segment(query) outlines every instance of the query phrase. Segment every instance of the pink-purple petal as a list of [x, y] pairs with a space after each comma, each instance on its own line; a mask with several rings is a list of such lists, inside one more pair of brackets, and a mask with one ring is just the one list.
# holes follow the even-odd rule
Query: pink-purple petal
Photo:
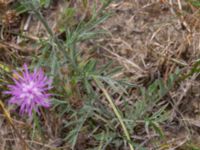
[[27, 64], [24, 64], [24, 71], [22, 72], [22, 76], [20, 76], [15, 70], [15, 74], [20, 78], [17, 79], [13, 78], [14, 84], [15, 85], [8, 85], [9, 90], [4, 92], [4, 94], [8, 94], [12, 96], [11, 97], [8, 103], [11, 104], [15, 104], [19, 106], [20, 108], [20, 114], [22, 114], [27, 113], [31, 118], [33, 110], [37, 113], [39, 113], [38, 107], [42, 106], [43, 107], [47, 108], [51, 106], [50, 100], [49, 99], [52, 95], [46, 92], [52, 88], [51, 83], [53, 82], [46, 76], [45, 75], [42, 69], [34, 69], [34, 73], [29, 72]]

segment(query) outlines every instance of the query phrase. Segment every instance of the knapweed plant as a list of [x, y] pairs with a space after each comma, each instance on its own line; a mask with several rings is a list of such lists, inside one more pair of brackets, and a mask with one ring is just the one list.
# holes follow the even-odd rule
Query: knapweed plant
[[[153, 111], [159, 100], [164, 97], [173, 85], [175, 79], [173, 77], [166, 86], [161, 79], [157, 80], [148, 87], [141, 90], [142, 99], [133, 104], [129, 104], [125, 99], [130, 99], [128, 89], [133, 88], [133, 84], [125, 82], [125, 79], [119, 80], [113, 78], [121, 71], [121, 67], [116, 67], [110, 62], [103, 64], [98, 62], [98, 58], [93, 58], [93, 55], [87, 57], [83, 57], [86, 49], [82, 50], [81, 43], [91, 41], [100, 34], [105, 33], [105, 31], [96, 29], [96, 27], [106, 20], [110, 14], [106, 9], [112, 0], [101, 0], [96, 2], [87, 0], [80, 1], [91, 16], [75, 21], [72, 26], [67, 26], [69, 20], [78, 18], [76, 15], [76, 9], [70, 5], [66, 7], [65, 14], [61, 15], [62, 21], [62, 26], [57, 30], [62, 33], [55, 33], [48, 23], [41, 9], [41, 5], [45, 1], [35, 0], [22, 0], [17, 3], [22, 6], [17, 8], [25, 8], [25, 10], [20, 10], [20, 13], [29, 13], [35, 17], [34, 19], [39, 21], [43, 26], [46, 31], [45, 38], [41, 37], [31, 45], [38, 47], [38, 52], [31, 55], [31, 66], [35, 67], [33, 71], [29, 71], [29, 66], [25, 64], [22, 68], [21, 73], [14, 71], [13, 84], [7, 85], [9, 89], [3, 93], [10, 95], [9, 104], [13, 104], [18, 106], [21, 114], [28, 114], [31, 118], [34, 113], [40, 113], [40, 107], [48, 108], [51, 106], [51, 111], [48, 117], [38, 118], [33, 120], [35, 125], [41, 129], [35, 129], [32, 133], [38, 130], [54, 140], [53, 146], [44, 143], [40, 145], [46, 145], [53, 149], [61, 149], [63, 145], [68, 147], [63, 149], [83, 150], [88, 148], [101, 150], [108, 149], [127, 149], [134, 150], [136, 146], [134, 138], [134, 129], [137, 125], [138, 120], [146, 125], [146, 129], [152, 128], [159, 133], [163, 133], [159, 127], [159, 123], [166, 120], [163, 116], [166, 116], [165, 110], [166, 105], [156, 111]], [[40, 67], [46, 67], [47, 73], [40, 69], [36, 69]], [[116, 106], [117, 101], [122, 101], [123, 105]], [[52, 1], [46, 0], [46, 4], [50, 5]], [[90, 11], [88, 5], [94, 4]], [[138, 86], [134, 85], [135, 90], [139, 90]], [[77, 1], [69, 1], [73, 4]], [[54, 94], [52, 96], [49, 90]], [[47, 77], [46, 73], [51, 77]], [[151, 112], [149, 116], [148, 112]]]

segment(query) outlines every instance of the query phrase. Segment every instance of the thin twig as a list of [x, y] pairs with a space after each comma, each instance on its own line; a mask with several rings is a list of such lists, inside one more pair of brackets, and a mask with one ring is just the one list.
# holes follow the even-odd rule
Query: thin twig
[[0, 107], [5, 116], [6, 119], [9, 123], [19, 138], [20, 140], [23, 144], [24, 150], [31, 149], [21, 135], [15, 127], [12, 119], [10, 116], [9, 112], [6, 110], [4, 105], [2, 101], [0, 101]]

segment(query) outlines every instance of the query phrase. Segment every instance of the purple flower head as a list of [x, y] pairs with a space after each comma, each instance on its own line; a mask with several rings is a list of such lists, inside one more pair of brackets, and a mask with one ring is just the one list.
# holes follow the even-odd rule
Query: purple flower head
[[6, 94], [10, 94], [11, 96], [10, 100], [9, 101], [10, 104], [15, 104], [19, 106], [20, 108], [20, 114], [29, 113], [27, 114], [31, 117], [32, 116], [32, 112], [35, 111], [38, 113], [39, 113], [38, 107], [41, 106], [45, 107], [46, 108], [50, 107], [50, 98], [51, 94], [48, 94], [48, 90], [52, 88], [51, 85], [51, 80], [47, 78], [41, 68], [38, 70], [35, 68], [33, 73], [29, 72], [28, 68], [26, 64], [24, 64], [24, 70], [22, 73], [22, 75], [18, 74], [16, 71], [14, 72], [17, 78], [13, 78], [13, 80], [15, 84], [13, 85], [8, 85], [9, 90], [4, 92]]

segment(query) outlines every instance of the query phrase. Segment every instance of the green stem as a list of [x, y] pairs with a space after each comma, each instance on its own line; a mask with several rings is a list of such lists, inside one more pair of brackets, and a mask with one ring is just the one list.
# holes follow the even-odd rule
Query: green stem
[[54, 34], [52, 30], [49, 26], [45, 19], [39, 10], [36, 9], [33, 4], [30, 4], [30, 6], [32, 10], [35, 14], [38, 19], [44, 26], [48, 33], [54, 40], [58, 47], [58, 49], [62, 51], [66, 60], [70, 60], [69, 59], [68, 55], [65, 49], [59, 41], [59, 40], [58, 38], [54, 36]]
[[[59, 40], [54, 34], [52, 30], [49, 26], [45, 19], [41, 13], [41, 12], [35, 9], [33, 5], [32, 8], [32, 9], [38, 19], [43, 25], [47, 31], [50, 36], [52, 37], [58, 48], [58, 50], [60, 50], [63, 54], [66, 60], [67, 60], [71, 63], [73, 67], [76, 71], [77, 72], [79, 72], [78, 67], [77, 69], [76, 59], [69, 57], [65, 48], [64, 46], [63, 48], [63, 46]], [[75, 55], [74, 53], [73, 55]]]

